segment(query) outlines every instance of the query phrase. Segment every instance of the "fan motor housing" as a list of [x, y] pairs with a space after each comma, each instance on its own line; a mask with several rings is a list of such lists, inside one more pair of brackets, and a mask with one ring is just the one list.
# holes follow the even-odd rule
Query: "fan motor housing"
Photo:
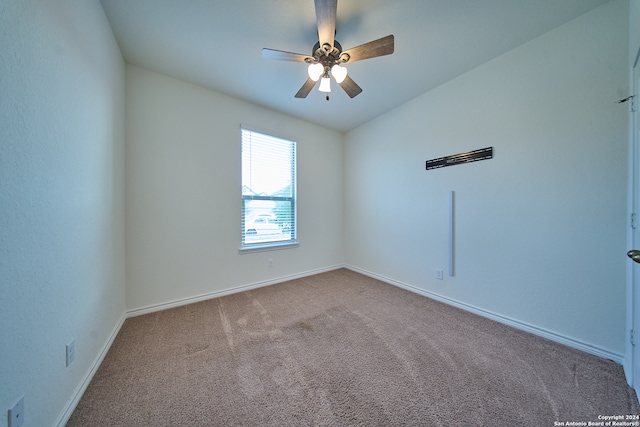
[[[325, 49], [325, 47], [321, 47], [319, 42], [316, 42], [314, 46], [312, 51], [312, 55], [316, 61], [322, 64], [326, 67], [330, 67], [335, 64], [344, 63], [348, 62], [349, 58], [347, 54], [342, 55], [342, 47], [340, 43], [336, 40], [334, 40], [334, 45], [333, 49]], [[327, 43], [326, 48], [330, 47]]]

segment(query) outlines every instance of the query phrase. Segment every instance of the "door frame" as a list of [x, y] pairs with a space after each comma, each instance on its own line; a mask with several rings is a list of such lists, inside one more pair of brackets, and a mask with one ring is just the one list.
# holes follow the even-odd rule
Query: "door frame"
[[[628, 215], [627, 250], [640, 249], [640, 121], [640, 112], [638, 94], [640, 90], [640, 47], [631, 63], [630, 76], [630, 85], [631, 93], [634, 97], [629, 102], [629, 164], [628, 193]], [[627, 381], [634, 389], [640, 390], [640, 291], [640, 264], [627, 259], [627, 287], [626, 291], [627, 311], [624, 370]]]

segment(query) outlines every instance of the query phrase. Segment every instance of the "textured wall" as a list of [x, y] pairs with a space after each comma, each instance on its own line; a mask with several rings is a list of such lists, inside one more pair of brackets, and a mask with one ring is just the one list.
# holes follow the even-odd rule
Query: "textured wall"
[[[627, 172], [627, 108], [613, 103], [627, 94], [628, 1], [612, 1], [423, 95], [346, 135], [345, 155], [345, 238], [347, 263], [362, 269], [600, 350], [621, 361], [625, 346], [625, 244]], [[494, 159], [425, 172], [425, 160], [493, 145]], [[448, 267], [447, 191], [455, 190], [455, 276], [436, 281], [435, 269]]]
[[[129, 309], [138, 309], [227, 290], [242, 286], [331, 267], [343, 262], [342, 239], [342, 135], [242, 101], [137, 67], [127, 65], [126, 109], [127, 127], [126, 169], [127, 183], [126, 203], [127, 279], [127, 305]], [[298, 247], [274, 251], [239, 254], [241, 224], [240, 125], [268, 132], [297, 141]], [[273, 267], [268, 266], [267, 259], [273, 259]]]
[[[26, 426], [50, 426], [59, 420], [124, 313], [124, 64], [99, 1], [37, 0], [0, 0], [0, 202], [0, 427], [7, 424], [6, 410], [24, 393]], [[75, 338], [76, 357], [71, 367], [65, 367], [65, 344]]]

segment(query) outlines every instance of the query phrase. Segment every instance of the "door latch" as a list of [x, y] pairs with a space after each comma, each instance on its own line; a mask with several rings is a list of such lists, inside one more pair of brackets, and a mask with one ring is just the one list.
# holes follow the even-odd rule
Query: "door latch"
[[634, 95], [632, 95], [625, 98], [621, 99], [615, 102], [619, 104], [624, 103], [628, 101], [629, 103], [630, 108], [630, 112], [635, 112], [636, 110], [635, 100], [636, 96]]

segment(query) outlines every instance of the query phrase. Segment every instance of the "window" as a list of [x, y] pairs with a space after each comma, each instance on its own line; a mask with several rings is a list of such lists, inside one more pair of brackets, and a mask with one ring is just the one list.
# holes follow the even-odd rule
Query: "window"
[[296, 143], [291, 141], [263, 134], [243, 128], [241, 132], [242, 170], [242, 243], [241, 250], [270, 248], [296, 244]]

